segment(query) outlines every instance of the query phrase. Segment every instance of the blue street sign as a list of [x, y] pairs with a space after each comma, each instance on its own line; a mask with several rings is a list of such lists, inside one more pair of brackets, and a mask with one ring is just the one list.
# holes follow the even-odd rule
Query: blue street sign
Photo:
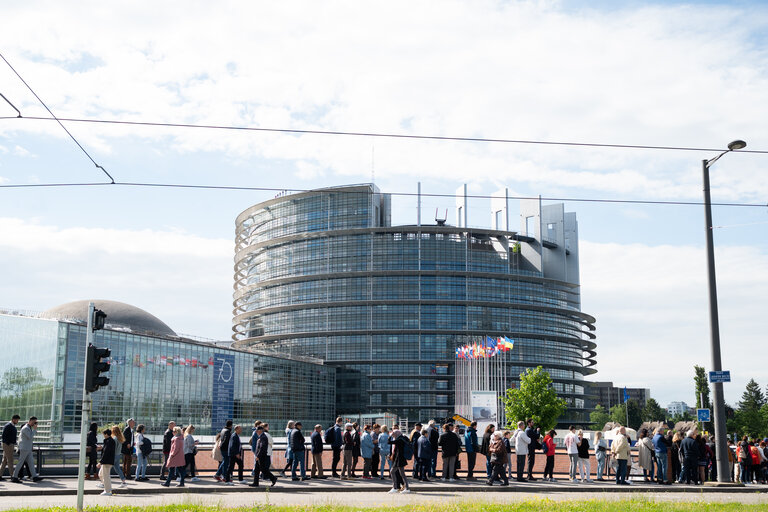
[[711, 420], [710, 409], [706, 408], [707, 409], [697, 409], [697, 421], [702, 422], [710, 422]]
[[731, 381], [730, 375], [730, 371], [709, 371], [709, 383], [723, 383]]

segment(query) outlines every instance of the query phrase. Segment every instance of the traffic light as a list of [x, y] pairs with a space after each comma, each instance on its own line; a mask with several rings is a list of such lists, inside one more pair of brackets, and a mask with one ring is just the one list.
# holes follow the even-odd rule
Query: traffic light
[[110, 367], [109, 363], [101, 360], [110, 356], [111, 352], [108, 348], [99, 348], [95, 347], [90, 343], [87, 350], [86, 367], [86, 380], [85, 384], [87, 393], [93, 393], [101, 387], [106, 387], [109, 383], [109, 377], [99, 375], [108, 371]]
[[105, 321], [107, 314], [100, 310], [95, 309], [93, 314], [92, 325], [92, 330], [95, 331], [103, 329], [105, 325]]

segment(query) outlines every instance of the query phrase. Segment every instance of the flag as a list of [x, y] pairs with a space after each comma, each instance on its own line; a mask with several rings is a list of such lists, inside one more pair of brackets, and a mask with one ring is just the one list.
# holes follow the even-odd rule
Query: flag
[[625, 385], [624, 390], [624, 402], [627, 402], [629, 399], [629, 394], [627, 389]]
[[513, 350], [514, 346], [514, 340], [511, 339], [505, 336], [504, 339], [505, 345], [509, 351]]

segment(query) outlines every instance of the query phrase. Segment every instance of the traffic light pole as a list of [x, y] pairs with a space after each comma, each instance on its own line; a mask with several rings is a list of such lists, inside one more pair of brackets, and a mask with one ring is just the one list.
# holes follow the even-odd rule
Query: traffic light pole
[[91, 421], [92, 401], [90, 394], [86, 391], [88, 367], [87, 357], [89, 345], [93, 343], [93, 320], [95, 307], [93, 301], [89, 304], [84, 355], [83, 396], [82, 400], [81, 423], [81, 435], [79, 459], [78, 484], [77, 497], [77, 512], [83, 512], [84, 485], [85, 473], [85, 463], [87, 444], [87, 436]]

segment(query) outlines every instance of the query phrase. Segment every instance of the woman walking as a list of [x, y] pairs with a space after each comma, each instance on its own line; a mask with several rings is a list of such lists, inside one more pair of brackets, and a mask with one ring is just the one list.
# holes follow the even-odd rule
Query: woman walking
[[165, 482], [160, 484], [166, 487], [170, 487], [170, 483], [173, 479], [180, 478], [180, 482], [176, 487], [184, 487], [184, 481], [186, 473], [185, 469], [184, 446], [184, 441], [182, 435], [182, 431], [180, 427], [174, 426], [173, 433], [167, 467], [169, 468], [169, 473]]
[[195, 457], [197, 452], [197, 446], [198, 442], [194, 439], [193, 434], [196, 428], [192, 425], [189, 425], [186, 429], [184, 435], [184, 450], [185, 464], [189, 469], [190, 481], [195, 482], [199, 481], [199, 479], [196, 475]]
[[390, 457], [392, 462], [392, 467], [391, 474], [393, 482], [393, 486], [389, 493], [410, 493], [410, 491], [405, 472], [405, 467], [407, 463], [404, 454], [404, 447], [406, 442], [410, 442], [402, 434], [400, 430], [393, 430], [390, 441], [391, 451]]
[[141, 424], [137, 426], [135, 436], [135, 442], [137, 458], [137, 465], [135, 475], [135, 481], [146, 481], [150, 480], [146, 476], [146, 470], [148, 462], [145, 452], [144, 443], [145, 436], [144, 435], [145, 426]]
[[490, 478], [491, 472], [490, 454], [488, 450], [490, 446], [491, 441], [491, 437], [493, 433], [495, 428], [493, 424], [489, 424], [486, 428], [484, 432], [480, 449], [480, 453], [486, 457], [486, 467], [487, 477]]
[[112, 427], [112, 437], [115, 441], [116, 445], [114, 467], [117, 474], [121, 481], [120, 487], [123, 488], [127, 487], [126, 480], [126, 476], [122, 469], [122, 462], [123, 460], [122, 447], [126, 441], [119, 426], [116, 425]]

